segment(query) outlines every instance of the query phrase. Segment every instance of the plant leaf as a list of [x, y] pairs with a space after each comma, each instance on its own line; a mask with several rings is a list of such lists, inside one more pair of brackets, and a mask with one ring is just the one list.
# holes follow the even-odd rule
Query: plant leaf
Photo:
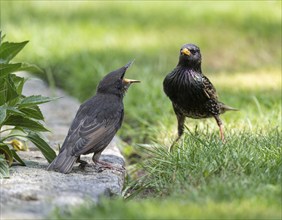
[[11, 150], [11, 151], [15, 160], [19, 162], [22, 166], [26, 166], [26, 164], [24, 162], [18, 155], [14, 149]]
[[2, 124], [4, 122], [6, 118], [6, 112], [7, 110], [5, 106], [0, 106], [0, 129]]
[[26, 71], [32, 73], [38, 73], [43, 74], [44, 72], [43, 70], [36, 65], [27, 63], [20, 63], [22, 64], [20, 68], [17, 70], [22, 71]]
[[21, 108], [25, 107], [32, 106], [48, 102], [58, 99], [59, 98], [54, 98], [44, 97], [40, 95], [35, 95], [37, 96], [32, 96], [26, 97], [22, 99], [19, 107]]
[[22, 77], [16, 76], [18, 75], [11, 74], [10, 76], [12, 80], [14, 83], [16, 90], [18, 94], [22, 94], [22, 90], [25, 82], [27, 80]]
[[50, 147], [48, 143], [46, 143], [44, 139], [40, 137], [37, 133], [33, 132], [30, 132], [26, 137], [33, 143], [35, 144], [42, 153], [49, 163], [51, 163], [54, 159], [56, 156], [56, 154], [54, 150]]
[[8, 102], [18, 97], [19, 96], [16, 90], [16, 88], [12, 79], [11, 76], [8, 76], [6, 80], [5, 78], [6, 84], [5, 83], [6, 89], [6, 100], [4, 101]]
[[19, 110], [26, 115], [25, 116], [33, 118], [39, 120], [44, 120], [44, 117], [40, 109], [36, 104], [35, 106], [22, 108]]
[[9, 63], [9, 61], [17, 55], [23, 48], [28, 42], [29, 41], [26, 41], [18, 43], [10, 42], [5, 42], [1, 44], [0, 49], [0, 57], [1, 63]]
[[11, 73], [16, 72], [14, 71], [18, 71], [21, 66], [21, 63], [9, 64], [5, 64], [1, 63], [1, 59], [0, 61], [0, 78], [4, 78], [5, 77]]
[[14, 127], [10, 132], [8, 136], [12, 136], [17, 138], [18, 139], [25, 141], [27, 141], [27, 138], [24, 137], [26, 136], [28, 131], [25, 131], [23, 128], [19, 127]]
[[0, 176], [1, 180], [3, 178], [8, 178], [9, 176], [9, 167], [7, 162], [3, 155], [0, 154]]
[[13, 161], [13, 155], [9, 147], [7, 146], [9, 145], [4, 144], [0, 144], [0, 154], [4, 155], [6, 160], [7, 160], [9, 166], [11, 166], [11, 165]]
[[49, 131], [48, 129], [44, 127], [41, 123], [38, 122], [33, 120], [26, 117], [23, 117], [19, 115], [11, 115], [5, 122], [4, 124], [7, 125], [15, 126], [19, 127], [26, 128], [32, 131], [42, 131], [44, 132]]
[[8, 117], [12, 115], [19, 115], [25, 117], [25, 114], [17, 109], [16, 107], [7, 107], [7, 115]]

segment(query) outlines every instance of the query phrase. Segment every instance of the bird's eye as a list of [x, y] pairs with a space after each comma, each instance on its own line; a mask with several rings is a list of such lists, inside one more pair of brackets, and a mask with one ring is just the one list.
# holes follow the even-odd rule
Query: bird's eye
[[188, 50], [194, 55], [196, 54], [196, 50], [192, 49]]

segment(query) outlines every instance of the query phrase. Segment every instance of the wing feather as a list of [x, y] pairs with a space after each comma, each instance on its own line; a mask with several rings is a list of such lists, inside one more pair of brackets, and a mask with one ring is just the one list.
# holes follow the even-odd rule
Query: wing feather
[[115, 102], [111, 100], [105, 99], [93, 97], [94, 98], [82, 104], [76, 115], [75, 119], [73, 121], [67, 136], [61, 149], [61, 151], [66, 148], [69, 155], [76, 156], [93, 152], [98, 152], [104, 149], [110, 142], [113, 138], [117, 131], [120, 127], [122, 123], [123, 117], [123, 106], [122, 102]]
[[210, 99], [216, 99], [217, 101], [218, 97], [218, 96], [215, 88], [208, 78], [206, 76], [202, 76], [203, 82], [203, 89], [206, 96]]
[[117, 131], [120, 126], [118, 125], [120, 124], [119, 119], [115, 119], [117, 120], [111, 120], [111, 122], [110, 123], [106, 121], [105, 120], [100, 123], [98, 123], [96, 119], [91, 123], [84, 126], [82, 125], [80, 129], [79, 130], [79, 138], [75, 144], [73, 150], [72, 149], [72, 154], [79, 155], [87, 153], [96, 152], [98, 152], [107, 146], [113, 138]]

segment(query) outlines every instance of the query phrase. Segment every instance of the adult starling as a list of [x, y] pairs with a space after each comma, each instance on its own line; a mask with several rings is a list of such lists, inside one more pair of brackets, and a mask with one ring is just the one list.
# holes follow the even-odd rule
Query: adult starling
[[218, 100], [218, 96], [214, 87], [208, 78], [203, 75], [201, 68], [201, 55], [199, 47], [193, 44], [185, 44], [180, 48], [179, 62], [173, 71], [166, 76], [163, 82], [163, 88], [165, 93], [171, 100], [178, 122], [178, 137], [176, 141], [180, 138], [183, 133], [184, 127], [185, 117], [197, 119], [214, 117], [219, 127], [221, 140], [224, 141], [223, 126], [219, 115], [229, 110], [238, 110], [224, 104]]
[[86, 162], [81, 160], [80, 159], [80, 155], [86, 155], [84, 154], [94, 153], [92, 159], [94, 163], [99, 163], [107, 167], [112, 167], [107, 163], [98, 160], [102, 152], [111, 141], [118, 130], [121, 127], [124, 114], [123, 98], [127, 90], [132, 83], [141, 82], [137, 80], [132, 80], [124, 78], [125, 72], [132, 63], [131, 61], [128, 64], [106, 75], [100, 82], [97, 88], [96, 95], [85, 102], [81, 105], [73, 121], [63, 144], [58, 155], [48, 167], [47, 170], [54, 170], [63, 173], [69, 173], [72, 169], [73, 166], [76, 161], [85, 166]]

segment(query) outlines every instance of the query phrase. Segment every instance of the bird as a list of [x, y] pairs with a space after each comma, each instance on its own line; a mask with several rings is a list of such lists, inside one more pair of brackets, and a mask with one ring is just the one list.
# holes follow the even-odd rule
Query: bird
[[[201, 64], [202, 62], [202, 56], [199, 47], [194, 44], [185, 44], [180, 48], [178, 65], [168, 74], [166, 76], [163, 82], [163, 89], [165, 93], [171, 101], [178, 123], [178, 136], [173, 143], [178, 142], [184, 131], [184, 125], [186, 117], [196, 119], [208, 118], [213, 117], [218, 125], [221, 139], [224, 143], [223, 123], [219, 116], [225, 112], [231, 110], [238, 110], [225, 104], [218, 100], [218, 96], [215, 88], [211, 82], [202, 72]], [[169, 150], [171, 151], [171, 146]]]
[[126, 71], [131, 65], [133, 60], [122, 67], [107, 74], [99, 83], [96, 90], [96, 95], [81, 104], [72, 122], [67, 135], [57, 156], [46, 169], [49, 170], [53, 170], [65, 174], [70, 173], [75, 163], [78, 162], [83, 168], [88, 163], [80, 159], [80, 156], [87, 154], [94, 153], [92, 159], [95, 164], [100, 164], [106, 168], [112, 168], [111, 164], [98, 160], [101, 154], [114, 137], [116, 133], [121, 127], [124, 115], [124, 110], [123, 99], [126, 92], [132, 83], [139, 83], [139, 80], [126, 79], [124, 76]]

